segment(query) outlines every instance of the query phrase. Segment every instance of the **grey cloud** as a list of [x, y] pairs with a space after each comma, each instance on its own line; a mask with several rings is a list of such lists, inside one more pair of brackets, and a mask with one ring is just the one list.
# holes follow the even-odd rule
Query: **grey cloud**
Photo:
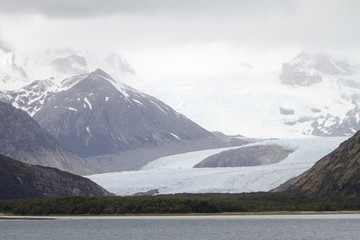
[[[49, 32], [56, 34], [67, 29], [73, 29], [73, 31], [68, 31], [67, 38], [74, 38], [74, 43], [79, 36], [75, 33], [81, 32], [81, 37], [86, 35], [86, 41], [92, 41], [101, 42], [111, 38], [115, 42], [124, 46], [145, 46], [150, 44], [159, 46], [177, 44], [212, 42], [225, 42], [237, 45], [268, 49], [286, 45], [293, 45], [308, 48], [359, 48], [360, 33], [358, 29], [360, 1], [356, 0], [31, 0], [0, 0], [0, 12], [7, 15], [28, 13], [46, 16], [50, 21], [44, 23], [42, 32], [34, 25], [34, 31], [44, 35]], [[88, 25], [77, 25], [79, 22], [88, 22]], [[92, 35], [95, 28], [98, 32], [97, 36]], [[52, 19], [56, 20], [57, 24], [53, 24]]]
[[223, 15], [225, 18], [227, 14], [247, 14], [260, 13], [279, 5], [290, 7], [294, 4], [286, 0], [224, 0], [220, 1], [216, 0], [75, 0], [22, 0], [0, 0], [0, 12], [7, 13], [35, 13], [44, 15], [48, 17], [62, 18], [71, 17], [79, 18], [99, 15], [118, 14], [155, 14], [164, 12], [172, 14], [208, 14]]

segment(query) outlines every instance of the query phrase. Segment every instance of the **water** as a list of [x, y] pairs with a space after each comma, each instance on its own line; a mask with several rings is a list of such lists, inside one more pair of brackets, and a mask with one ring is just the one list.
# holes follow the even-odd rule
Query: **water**
[[359, 239], [360, 231], [360, 214], [338, 214], [334, 215], [296, 215], [290, 216], [286, 215], [266, 216], [204, 216], [142, 217], [118, 217], [58, 218], [54, 220], [0, 220], [0, 240], [11, 239], [11, 240], [20, 239], [84, 239], [88, 240], [95, 239], [143, 239], [156, 240], [169, 239], [173, 240], [182, 239], [204, 239], [209, 240], [214, 239], [219, 240], [224, 239], [228, 240], [235, 239], [340, 239]]

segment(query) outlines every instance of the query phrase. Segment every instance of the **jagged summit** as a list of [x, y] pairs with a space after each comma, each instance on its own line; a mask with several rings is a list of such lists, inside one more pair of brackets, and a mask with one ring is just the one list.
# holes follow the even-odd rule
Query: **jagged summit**
[[92, 72], [87, 76], [91, 78], [95, 78], [99, 77], [112, 83], [116, 83], [116, 82], [111, 76], [101, 69], [96, 69], [96, 70]]
[[348, 61], [344, 60], [339, 60], [332, 57], [326, 54], [322, 53], [309, 53], [305, 51], [302, 51], [291, 61], [288, 63], [284, 63], [282, 67], [282, 71], [279, 77], [282, 83], [294, 86], [309, 86], [313, 84], [322, 82], [324, 79], [324, 75], [337, 76], [350, 76], [356, 72], [355, 67], [350, 65]]
[[83, 81], [89, 82], [95, 79], [101, 86], [100, 82], [110, 83], [121, 92], [127, 96], [126, 90], [137, 91], [119, 81], [114, 80], [111, 76], [101, 69], [98, 69], [93, 72], [89, 73], [72, 76], [63, 80], [62, 82], [58, 83], [52, 78], [48, 79], [40, 80], [36, 80], [30, 83], [19, 89], [11, 91], [7, 91], [3, 93], [0, 92], [0, 100], [7, 102], [12, 103], [12, 105], [25, 111], [31, 116], [34, 116], [43, 106], [49, 98], [56, 94], [60, 92], [65, 91], [77, 84]]
[[99, 68], [97, 69], [90, 74], [96, 74], [106, 78], [111, 79], [111, 78], [106, 72]]

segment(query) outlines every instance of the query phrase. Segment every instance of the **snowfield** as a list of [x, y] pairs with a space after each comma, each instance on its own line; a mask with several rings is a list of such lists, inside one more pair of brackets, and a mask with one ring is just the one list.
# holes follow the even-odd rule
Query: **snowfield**
[[195, 165], [207, 157], [227, 149], [216, 149], [186, 153], [160, 158], [151, 162], [138, 171], [128, 171], [91, 175], [87, 177], [103, 187], [107, 190], [121, 196], [131, 195], [141, 192], [145, 192], [156, 189], [162, 194], [183, 193], [236, 193], [247, 192], [268, 191], [278, 186], [291, 178], [300, 174], [312, 167], [315, 162], [335, 149], [341, 143], [347, 139], [346, 137], [336, 137], [331, 138], [312, 138], [292, 139], [266, 140], [261, 142], [249, 144], [244, 146], [256, 145], [277, 144], [296, 150], [280, 163], [275, 164], [251, 167], [213, 168], [191, 168]]

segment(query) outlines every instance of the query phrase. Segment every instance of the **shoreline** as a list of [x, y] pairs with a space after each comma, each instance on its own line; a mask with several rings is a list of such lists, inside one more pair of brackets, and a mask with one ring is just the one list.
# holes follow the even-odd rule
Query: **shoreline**
[[180, 214], [135, 214], [113, 215], [42, 215], [15, 215], [3, 213], [0, 213], [0, 221], [3, 220], [77, 220], [94, 219], [99, 220], [106, 219], [110, 220], [123, 219], [194, 219], [207, 219], [211, 218], [218, 219], [252, 219], [256, 218], [267, 219], [289, 219], [293, 218], [298, 219], [327, 219], [350, 218], [355, 218], [360, 219], [360, 211], [273, 211], [269, 212], [235, 212], [213, 213], [206, 213], [198, 214], [200, 213]]

